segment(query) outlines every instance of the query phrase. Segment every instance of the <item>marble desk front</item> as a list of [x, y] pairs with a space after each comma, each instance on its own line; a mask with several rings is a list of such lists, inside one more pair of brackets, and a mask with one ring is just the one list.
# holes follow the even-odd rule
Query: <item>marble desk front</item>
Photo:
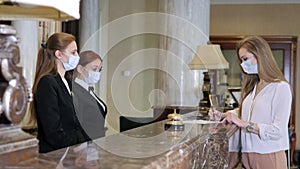
[[[238, 128], [230, 124], [225, 126], [219, 123], [207, 124], [193, 124], [189, 123], [184, 125], [184, 131], [174, 131], [164, 130], [164, 125], [166, 120], [141, 127], [101, 138], [88, 143], [73, 146], [44, 154], [40, 154], [35, 158], [21, 162], [11, 167], [50, 168], [92, 168], [115, 169], [166, 169], [185, 169], [194, 168], [205, 169], [212, 168], [217, 169], [226, 168], [228, 161], [228, 143], [230, 137]], [[184, 119], [193, 116], [193, 113], [189, 113], [184, 116]]]

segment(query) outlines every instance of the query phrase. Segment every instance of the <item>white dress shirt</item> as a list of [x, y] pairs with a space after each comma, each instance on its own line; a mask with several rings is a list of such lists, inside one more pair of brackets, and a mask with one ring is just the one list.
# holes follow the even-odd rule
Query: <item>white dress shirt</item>
[[[241, 135], [242, 152], [254, 152], [263, 154], [281, 151], [289, 149], [289, 143], [288, 128], [290, 113], [291, 109], [292, 97], [290, 86], [287, 82], [273, 82], [264, 87], [255, 98], [256, 85], [252, 92], [246, 97], [242, 105], [242, 120], [257, 123], [259, 130], [259, 134], [250, 133], [243, 129], [242, 128]], [[234, 138], [230, 140], [235, 142], [229, 144], [238, 144], [237, 133]], [[238, 146], [231, 145], [230, 151], [238, 151]]]
[[70, 95], [71, 95], [71, 91], [68, 84], [67, 80], [63, 77], [61, 75], [62, 80], [66, 87]]

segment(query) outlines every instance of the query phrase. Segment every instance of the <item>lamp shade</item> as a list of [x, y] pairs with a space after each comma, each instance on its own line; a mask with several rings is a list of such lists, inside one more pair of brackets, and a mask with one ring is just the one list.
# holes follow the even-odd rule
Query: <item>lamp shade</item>
[[229, 64], [225, 58], [224, 57], [220, 48], [220, 45], [199, 45], [201, 46], [197, 46], [197, 50], [192, 61], [188, 64], [190, 69], [193, 70], [212, 69], [227, 69], [229, 68]]
[[80, 17], [79, 10], [80, 0], [0, 0], [0, 20], [7, 20], [30, 19], [36, 19], [41, 20], [45, 19], [56, 20], [70, 20], [79, 19]]

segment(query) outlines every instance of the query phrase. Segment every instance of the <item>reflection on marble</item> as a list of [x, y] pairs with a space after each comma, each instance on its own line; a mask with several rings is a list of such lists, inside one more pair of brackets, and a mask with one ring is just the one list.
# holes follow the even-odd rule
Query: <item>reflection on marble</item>
[[65, 148], [45, 154], [39, 154], [39, 157], [32, 160], [19, 163], [18, 167], [31, 166], [31, 168], [40, 168], [42, 163], [43, 168], [93, 168], [116, 169], [152, 169], [156, 168], [173, 169], [179, 169], [198, 168], [202, 169], [213, 168], [226, 168], [228, 161], [228, 143], [229, 137], [238, 129], [234, 126], [224, 126], [221, 124], [185, 124], [185, 130], [180, 132], [172, 131], [164, 131], [164, 121], [159, 122], [130, 130], [117, 134], [95, 140], [91, 143], [86, 143], [69, 147], [69, 149]]

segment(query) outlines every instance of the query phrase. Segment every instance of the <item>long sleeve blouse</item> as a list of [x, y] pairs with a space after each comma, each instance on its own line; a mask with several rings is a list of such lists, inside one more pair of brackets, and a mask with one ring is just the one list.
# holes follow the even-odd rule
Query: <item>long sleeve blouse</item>
[[257, 124], [259, 129], [259, 134], [250, 133], [243, 129], [242, 128], [241, 135], [242, 152], [254, 152], [263, 154], [275, 152], [285, 150], [289, 148], [288, 126], [290, 114], [291, 109], [292, 97], [290, 86], [287, 82], [274, 82], [270, 83], [266, 86], [255, 96], [256, 86], [252, 92], [247, 96], [242, 104], [242, 120], [252, 122]]

